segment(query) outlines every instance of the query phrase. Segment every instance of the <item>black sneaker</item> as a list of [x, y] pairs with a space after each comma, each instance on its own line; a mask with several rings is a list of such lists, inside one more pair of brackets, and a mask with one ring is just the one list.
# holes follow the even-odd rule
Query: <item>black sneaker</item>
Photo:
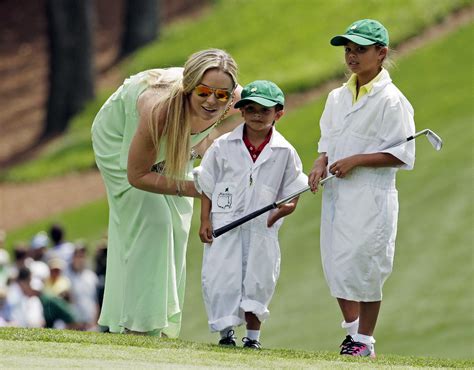
[[222, 346], [236, 346], [236, 340], [235, 342], [236, 337], [234, 335], [234, 330], [230, 330], [226, 333], [228, 334], [220, 340], [218, 344]]
[[261, 348], [261, 344], [259, 341], [250, 339], [251, 338], [245, 337], [243, 339], [242, 337], [243, 347], [246, 348], [256, 349], [260, 350]]
[[345, 339], [343, 341], [340, 346], [340, 348], [344, 348], [345, 346], [349, 345], [353, 342], [353, 338], [349, 335], [347, 335]]
[[349, 334], [340, 345], [341, 350], [339, 354], [343, 355], [375, 358], [375, 355], [367, 345], [363, 343], [354, 341], [352, 337]]

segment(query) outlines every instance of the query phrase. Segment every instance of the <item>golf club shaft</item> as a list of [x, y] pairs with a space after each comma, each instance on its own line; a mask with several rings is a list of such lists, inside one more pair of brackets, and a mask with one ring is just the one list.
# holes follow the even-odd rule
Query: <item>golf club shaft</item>
[[269, 211], [270, 210], [278, 207], [277, 203], [273, 203], [253, 212], [222, 227], [217, 229], [212, 232], [213, 237], [217, 237], [243, 224], [250, 220], [259, 216], [264, 213]]
[[[298, 196], [303, 193], [311, 189], [309, 185], [304, 188], [292, 194], [287, 197], [280, 200], [274, 203], [277, 206], [273, 208], [275, 208], [290, 201]], [[337, 176], [332, 174], [319, 181], [319, 186], [323, 185], [329, 180]]]
[[[290, 201], [306, 191], [310, 190], [310, 186], [306, 186], [306, 187], [294, 193], [289, 196], [271, 204], [253, 212], [241, 218], [236, 220], [213, 231], [213, 237], [217, 237], [231, 230], [256, 217], [257, 217], [266, 212]], [[412, 135], [401, 141], [396, 143], [384, 150], [396, 147], [412, 140], [422, 135], [426, 135], [431, 130], [427, 129], [424, 129]], [[319, 183], [319, 185], [323, 185], [328, 181], [336, 176], [332, 174], [323, 179]]]
[[[308, 185], [306, 187], [292, 194], [287, 197], [266, 206], [249, 214], [226, 225], [213, 231], [213, 237], [217, 237], [239, 226], [248, 221], [261, 215], [262, 214], [279, 207], [281, 205], [287, 203], [301, 194], [311, 189]], [[334, 175], [330, 175], [320, 181], [319, 185], [324, 185], [325, 182], [336, 176]]]

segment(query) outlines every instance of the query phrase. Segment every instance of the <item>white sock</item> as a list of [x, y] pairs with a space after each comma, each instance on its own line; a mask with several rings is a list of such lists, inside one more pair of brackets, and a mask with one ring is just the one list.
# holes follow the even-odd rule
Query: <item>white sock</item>
[[260, 334], [260, 330], [251, 330], [247, 329], [247, 333], [246, 336], [250, 339], [254, 340], [259, 341]]
[[233, 330], [233, 327], [231, 326], [226, 328], [225, 329], [220, 331], [221, 338], [224, 338], [228, 336], [229, 331]]
[[354, 335], [353, 338], [354, 341], [363, 343], [367, 345], [371, 351], [373, 351], [375, 340], [373, 336], [369, 336], [357, 333], [357, 334]]
[[352, 337], [357, 334], [358, 330], [359, 322], [359, 318], [357, 318], [357, 319], [353, 321], [348, 323], [345, 321], [344, 320], [341, 324], [342, 329], [346, 329], [347, 334], [351, 336]]

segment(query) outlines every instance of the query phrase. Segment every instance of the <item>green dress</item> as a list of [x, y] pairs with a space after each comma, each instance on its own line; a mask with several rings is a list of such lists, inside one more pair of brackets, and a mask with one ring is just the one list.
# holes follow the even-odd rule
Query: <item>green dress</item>
[[[92, 139], [96, 162], [106, 186], [109, 210], [107, 265], [104, 297], [99, 324], [108, 327], [111, 332], [121, 332], [125, 329], [153, 334], [163, 333], [169, 337], [177, 337], [180, 331], [186, 278], [186, 250], [193, 208], [193, 198], [158, 194], [144, 191], [132, 187], [127, 180], [127, 164], [129, 147], [138, 124], [137, 100], [141, 93], [157, 80], [157, 76], [161, 75], [160, 81], [173, 80], [182, 75], [182, 68], [145, 71], [129, 78], [107, 101], [99, 111], [92, 126]], [[206, 130], [189, 138], [192, 147], [206, 137], [213, 126]], [[157, 162], [164, 160], [165, 145], [161, 144]], [[188, 177], [193, 164], [191, 160], [188, 165]]]

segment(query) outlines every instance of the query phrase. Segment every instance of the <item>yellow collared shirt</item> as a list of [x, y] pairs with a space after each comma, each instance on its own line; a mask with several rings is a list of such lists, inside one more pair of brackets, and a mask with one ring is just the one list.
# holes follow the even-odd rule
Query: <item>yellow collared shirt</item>
[[360, 87], [359, 90], [359, 94], [357, 94], [357, 76], [356, 74], [352, 74], [348, 81], [346, 85], [347, 87], [351, 92], [353, 97], [352, 102], [353, 105], [362, 98], [362, 97], [370, 92], [373, 86], [373, 84], [379, 80], [381, 76], [381, 75], [382, 70], [379, 74], [366, 84]]

